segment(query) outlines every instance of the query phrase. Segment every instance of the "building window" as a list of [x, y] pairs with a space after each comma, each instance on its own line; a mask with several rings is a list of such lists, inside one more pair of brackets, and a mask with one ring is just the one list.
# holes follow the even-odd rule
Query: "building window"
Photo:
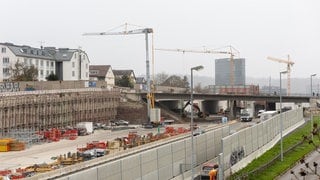
[[24, 64], [28, 65], [26, 64], [28, 64], [28, 59], [26, 58], [24, 58]]
[[9, 64], [9, 58], [8, 57], [4, 57], [3, 60], [3, 64]]
[[29, 59], [29, 65], [32, 65], [33, 63], [32, 59]]
[[86, 77], [88, 77], [88, 72], [86, 72]]
[[39, 61], [40, 60], [36, 59], [36, 66], [39, 66]]
[[77, 58], [77, 54], [75, 52], [74, 58], [76, 59]]
[[46, 61], [46, 66], [49, 67], [49, 61]]
[[86, 62], [86, 69], [88, 69], [88, 64]]
[[54, 62], [51, 62], [51, 67], [54, 67]]
[[6, 48], [4, 47], [2, 47], [1, 51], [2, 53], [6, 53]]
[[49, 70], [47, 70], [46, 73], [47, 77], [49, 74]]
[[72, 71], [72, 77], [75, 77], [75, 71]]
[[3, 74], [6, 74], [4, 75], [9, 74], [9, 70], [10, 72], [9, 68], [3, 68]]
[[51, 74], [54, 74], [53, 70], [52, 72], [51, 70]]
[[40, 66], [43, 67], [43, 60], [40, 60]]
[[75, 65], [75, 62], [72, 62], [72, 66], [74, 69]]
[[88, 72], [92, 75], [94, 75], [98, 74], [98, 70], [92, 70]]
[[43, 70], [40, 70], [40, 76], [43, 77]]

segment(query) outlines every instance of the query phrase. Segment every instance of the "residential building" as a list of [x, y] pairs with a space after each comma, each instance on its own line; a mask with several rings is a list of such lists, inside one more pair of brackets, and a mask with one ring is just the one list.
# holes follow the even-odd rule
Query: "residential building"
[[136, 90], [148, 91], [147, 90], [147, 82], [145, 78], [143, 77], [137, 77], [136, 80], [135, 86], [134, 86]]
[[62, 48], [57, 49], [54, 47], [46, 47], [36, 48], [24, 45], [15, 45], [11, 43], [0, 43], [0, 68], [3, 70], [0, 70], [0, 82], [6, 81], [10, 81], [11, 76], [10, 71], [10, 67], [13, 67], [16, 62], [23, 63], [28, 66], [34, 65], [38, 70], [38, 81], [46, 81], [46, 77], [50, 74], [56, 74], [60, 80], [89, 80], [89, 59], [86, 53], [80, 49], [76, 49]]
[[115, 77], [113, 73], [112, 69], [110, 65], [90, 65], [89, 68], [89, 76], [91, 81], [103, 81], [107, 82], [108, 85], [114, 86], [115, 84]]
[[246, 82], [245, 81], [246, 78], [245, 73], [245, 60], [244, 58], [240, 58], [234, 59], [234, 75], [233, 84], [231, 84], [230, 80], [231, 68], [230, 70], [231, 65], [230, 58], [224, 58], [222, 59], [216, 59], [215, 62], [215, 85], [220, 86], [232, 85], [236, 86], [240, 86], [245, 85]]
[[124, 76], [128, 76], [132, 81], [135, 85], [136, 81], [136, 78], [133, 70], [113, 70], [113, 74], [114, 74], [116, 80], [119, 79], [120, 79]]

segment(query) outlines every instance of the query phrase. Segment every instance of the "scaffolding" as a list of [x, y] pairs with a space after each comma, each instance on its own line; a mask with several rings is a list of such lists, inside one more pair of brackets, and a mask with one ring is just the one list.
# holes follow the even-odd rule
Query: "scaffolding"
[[111, 90], [96, 88], [87, 88], [85, 89], [50, 90], [41, 91], [21, 92], [0, 93], [0, 137], [12, 137], [22, 141], [28, 144], [41, 142], [41, 136], [37, 132], [53, 128], [75, 127], [77, 123], [82, 122], [107, 123], [115, 118], [120, 99], [120, 92], [117, 90]]

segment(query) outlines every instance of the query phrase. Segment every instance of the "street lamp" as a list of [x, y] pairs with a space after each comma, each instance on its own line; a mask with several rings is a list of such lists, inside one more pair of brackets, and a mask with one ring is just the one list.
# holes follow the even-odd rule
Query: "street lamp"
[[192, 67], [191, 70], [191, 96], [190, 100], [191, 104], [191, 120], [190, 124], [191, 132], [191, 166], [192, 176], [192, 180], [194, 179], [194, 151], [193, 134], [194, 127], [193, 122], [193, 73], [194, 69], [196, 71], [202, 70], [204, 68], [201, 64], [200, 66]]
[[283, 128], [282, 112], [282, 92], [281, 94], [282, 86], [282, 80], [281, 75], [284, 74], [285, 74], [289, 71], [283, 71], [281, 72], [280, 73], [280, 91], [279, 95], [280, 99], [280, 137], [281, 135], [280, 139], [281, 137], [280, 142], [280, 153], [281, 161], [283, 161], [283, 132], [282, 134]]
[[[311, 138], [313, 141], [313, 117], [311, 103], [311, 98], [310, 99], [310, 113], [311, 127]], [[312, 77], [316, 76], [316, 74], [311, 74], [310, 77], [310, 81], [311, 83], [310, 84], [311, 94], [310, 94], [312, 98], [313, 95], [312, 84]]]
[[310, 74], [310, 79], [311, 83], [310, 87], [311, 91], [311, 96], [313, 96], [312, 83], [312, 77], [316, 76], [318, 74], [312, 74], [311, 76]]

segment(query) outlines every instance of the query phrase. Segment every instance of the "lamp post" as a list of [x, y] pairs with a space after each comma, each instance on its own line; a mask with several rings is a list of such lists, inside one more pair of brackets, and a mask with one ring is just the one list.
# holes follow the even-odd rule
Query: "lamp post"
[[312, 77], [316, 76], [318, 74], [311, 74], [310, 77], [310, 84], [311, 94], [309, 95], [313, 96], [312, 83]]
[[280, 72], [280, 91], [279, 95], [280, 99], [280, 139], [281, 137], [280, 142], [280, 153], [281, 161], [283, 161], [283, 127], [282, 112], [282, 92], [281, 94], [282, 86], [282, 77], [281, 79], [282, 75], [281, 77], [282, 74], [285, 74], [289, 71], [283, 71], [281, 72]]
[[[313, 117], [311, 103], [311, 97], [310, 99], [310, 113], [311, 127], [311, 138], [313, 141]], [[312, 97], [313, 96], [312, 83], [312, 77], [316, 76], [316, 74], [311, 74], [310, 77], [310, 86], [311, 92], [310, 96]]]
[[190, 124], [191, 132], [191, 168], [192, 176], [192, 180], [194, 179], [194, 151], [193, 134], [194, 127], [193, 122], [193, 70], [198, 71], [204, 68], [201, 64], [200, 66], [192, 67], [191, 70], [191, 95], [190, 99], [191, 105], [191, 120]]

